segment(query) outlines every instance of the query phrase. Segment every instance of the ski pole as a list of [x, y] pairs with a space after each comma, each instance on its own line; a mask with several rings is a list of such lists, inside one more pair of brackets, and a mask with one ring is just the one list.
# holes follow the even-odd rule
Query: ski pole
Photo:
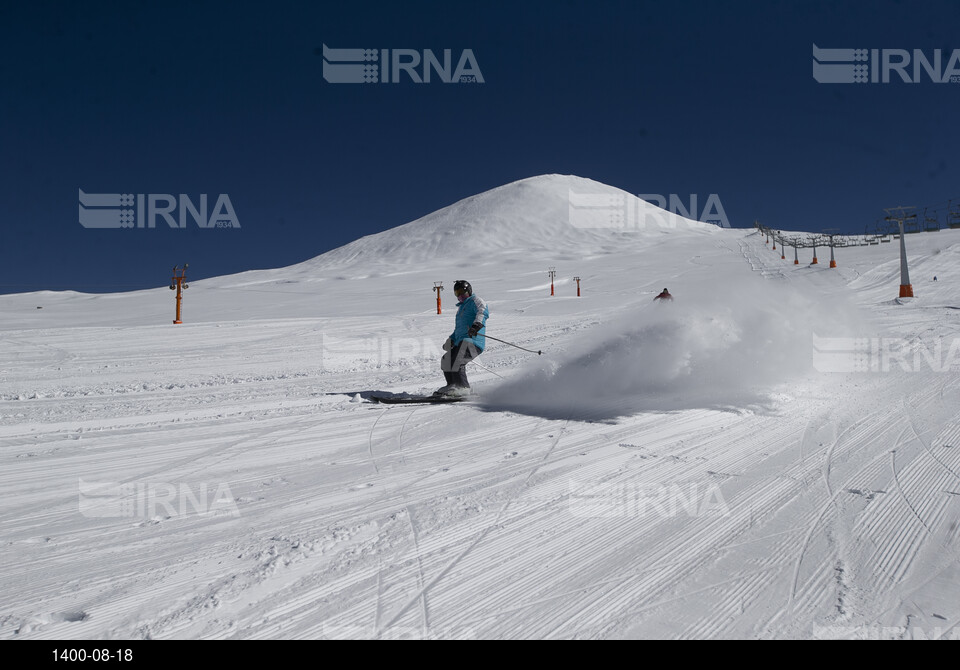
[[535, 353], [541, 355], [543, 351], [534, 351], [506, 341], [489, 335], [483, 335], [487, 338], [490, 339], [507, 344], [514, 347], [531, 353]]
[[504, 377], [486, 367], [478, 362], [479, 361], [473, 360], [472, 363], [489, 372], [495, 376], [501, 379], [505, 379]]

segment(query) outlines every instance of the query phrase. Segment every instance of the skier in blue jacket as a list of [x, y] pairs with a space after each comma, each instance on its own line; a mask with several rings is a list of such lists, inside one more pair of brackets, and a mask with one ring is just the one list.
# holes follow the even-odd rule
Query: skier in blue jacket
[[470, 386], [466, 374], [466, 363], [480, 355], [485, 347], [485, 322], [489, 315], [488, 307], [480, 297], [474, 295], [470, 283], [464, 280], [457, 280], [454, 285], [454, 291], [459, 303], [454, 330], [443, 346], [445, 353], [441, 360], [441, 365], [447, 384], [435, 392], [440, 395], [461, 395], [469, 393]]

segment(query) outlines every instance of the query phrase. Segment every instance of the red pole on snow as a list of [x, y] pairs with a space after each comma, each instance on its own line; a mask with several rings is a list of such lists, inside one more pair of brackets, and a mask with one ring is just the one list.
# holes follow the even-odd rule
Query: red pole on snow
[[441, 296], [439, 292], [443, 290], [442, 282], [434, 282], [434, 289], [437, 295], [437, 314], [441, 314]]
[[555, 294], [554, 291], [554, 280], [556, 272], [554, 267], [551, 267], [548, 273], [550, 277], [551, 281], [551, 291], [550, 295], [552, 296]]
[[579, 297], [581, 296], [580, 285], [580, 277], [575, 277], [574, 279], [577, 283], [577, 296]]

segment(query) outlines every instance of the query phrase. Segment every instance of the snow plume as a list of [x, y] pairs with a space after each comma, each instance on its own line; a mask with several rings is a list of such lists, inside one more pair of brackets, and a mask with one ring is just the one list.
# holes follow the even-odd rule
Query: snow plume
[[813, 302], [781, 283], [755, 283], [731, 290], [729, 286], [691, 298], [679, 290], [677, 300], [667, 303], [656, 302], [629, 309], [623, 318], [600, 325], [556, 355], [547, 355], [486, 395], [485, 405], [490, 409], [513, 411], [551, 418], [602, 420], [644, 411], [666, 411], [699, 408], [755, 407], [768, 405], [773, 387], [812, 370], [812, 330], [840, 336], [856, 332], [858, 317], [853, 309], [841, 309], [824, 302]]

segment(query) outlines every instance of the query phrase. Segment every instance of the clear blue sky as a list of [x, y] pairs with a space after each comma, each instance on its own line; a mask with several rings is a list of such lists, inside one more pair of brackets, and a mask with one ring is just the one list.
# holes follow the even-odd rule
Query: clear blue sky
[[[960, 44], [960, 3], [944, 2], [531, 1], [507, 2], [75, 2], [66, 0], [0, 4], [0, 293], [67, 288], [100, 292], [164, 286], [174, 265], [189, 261], [193, 279], [300, 262], [370, 233], [405, 223], [468, 196], [517, 179], [545, 173], [577, 174], [637, 193], [718, 195], [733, 226], [749, 226], [757, 219], [774, 228], [817, 231], [831, 227], [861, 233], [883, 216], [884, 206], [942, 204], [960, 194], [957, 165], [960, 83], [821, 84], [812, 78], [812, 47], [943, 50], [944, 62]], [[87, 229], [78, 222], [78, 188], [88, 193], [175, 194], [229, 196], [241, 228], [202, 230], [190, 220], [185, 229]], [[451, 51], [454, 59], [471, 48], [485, 83], [334, 84], [323, 80], [323, 45], [330, 47]]]

